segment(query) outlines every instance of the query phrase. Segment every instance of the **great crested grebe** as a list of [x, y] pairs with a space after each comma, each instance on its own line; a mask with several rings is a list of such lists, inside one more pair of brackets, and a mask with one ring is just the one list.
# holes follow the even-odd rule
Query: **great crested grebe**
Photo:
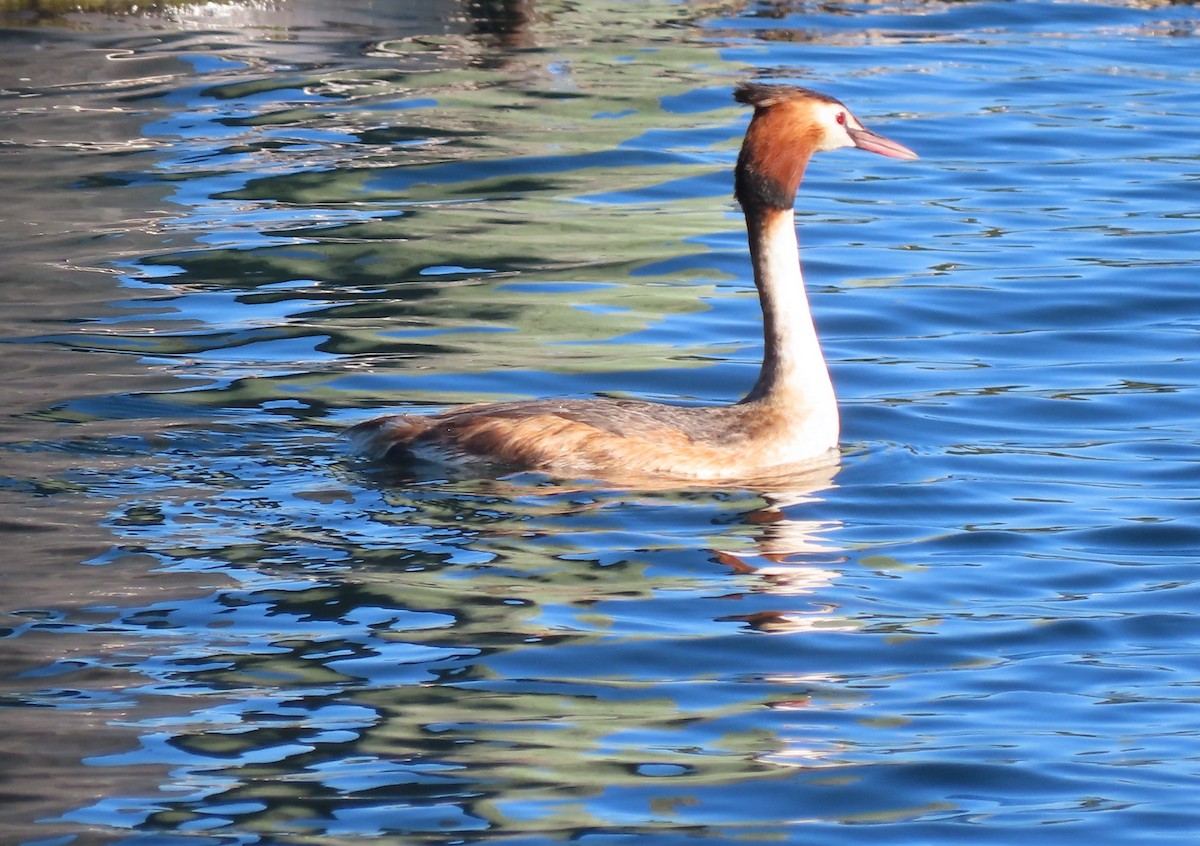
[[393, 414], [359, 423], [345, 432], [357, 452], [371, 459], [460, 464], [485, 462], [514, 469], [543, 471], [557, 476], [710, 482], [776, 477], [834, 455], [839, 435], [839, 415], [829, 373], [817, 337], [800, 268], [792, 204], [811, 154], [850, 146], [898, 159], [918, 158], [911, 150], [866, 129], [839, 100], [817, 92], [793, 86], [743, 83], [734, 90], [735, 100], [755, 107], [736, 166], [735, 196], [744, 210], [754, 277], [763, 313], [765, 354], [757, 381], [745, 398], [731, 405], [687, 407], [630, 399], [551, 399], [467, 405], [430, 415]]

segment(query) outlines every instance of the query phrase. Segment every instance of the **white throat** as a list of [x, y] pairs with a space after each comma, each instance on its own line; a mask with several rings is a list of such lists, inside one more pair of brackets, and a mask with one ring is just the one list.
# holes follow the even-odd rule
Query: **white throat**
[[818, 453], [836, 446], [839, 429], [837, 404], [825, 359], [819, 343], [802, 275], [793, 210], [768, 208], [748, 211], [747, 220], [753, 266], [764, 317], [764, 358], [758, 381], [744, 401], [763, 403], [789, 417], [789, 428], [812, 449], [816, 444]]

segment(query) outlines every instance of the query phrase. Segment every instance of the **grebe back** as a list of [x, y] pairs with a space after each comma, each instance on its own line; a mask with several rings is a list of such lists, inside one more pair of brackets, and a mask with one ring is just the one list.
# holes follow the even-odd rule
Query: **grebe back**
[[731, 405], [688, 407], [628, 399], [551, 399], [467, 405], [430, 415], [393, 414], [362, 422], [346, 431], [356, 451], [371, 459], [461, 464], [479, 462], [576, 477], [714, 482], [772, 477], [833, 457], [838, 442], [839, 420], [835, 396], [812, 319], [800, 267], [792, 204], [811, 154], [850, 146], [901, 160], [918, 158], [910, 149], [866, 129], [840, 101], [811, 89], [744, 82], [735, 89], [734, 98], [755, 108], [735, 170], [735, 195], [745, 214], [753, 272], [763, 312], [764, 358], [757, 381], [745, 398]]

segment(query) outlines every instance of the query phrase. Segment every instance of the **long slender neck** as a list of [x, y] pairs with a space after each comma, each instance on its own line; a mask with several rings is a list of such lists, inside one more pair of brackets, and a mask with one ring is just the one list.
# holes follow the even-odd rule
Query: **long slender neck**
[[743, 401], [765, 403], [786, 413], [799, 415], [825, 429], [832, 427], [835, 440], [838, 416], [836, 402], [827, 366], [818, 341], [801, 272], [793, 209], [747, 202], [745, 211], [754, 276], [762, 307], [764, 331], [764, 358], [757, 382]]

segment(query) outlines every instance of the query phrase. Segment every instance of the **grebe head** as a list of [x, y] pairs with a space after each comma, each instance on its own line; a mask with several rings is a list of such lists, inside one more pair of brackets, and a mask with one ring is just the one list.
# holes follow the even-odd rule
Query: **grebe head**
[[813, 153], [853, 147], [897, 159], [917, 159], [917, 155], [906, 147], [865, 128], [843, 103], [832, 97], [806, 88], [755, 83], [744, 83], [735, 88], [734, 99], [754, 106], [755, 112], [748, 129], [738, 162], [735, 195], [744, 204], [790, 209], [807, 163]]

